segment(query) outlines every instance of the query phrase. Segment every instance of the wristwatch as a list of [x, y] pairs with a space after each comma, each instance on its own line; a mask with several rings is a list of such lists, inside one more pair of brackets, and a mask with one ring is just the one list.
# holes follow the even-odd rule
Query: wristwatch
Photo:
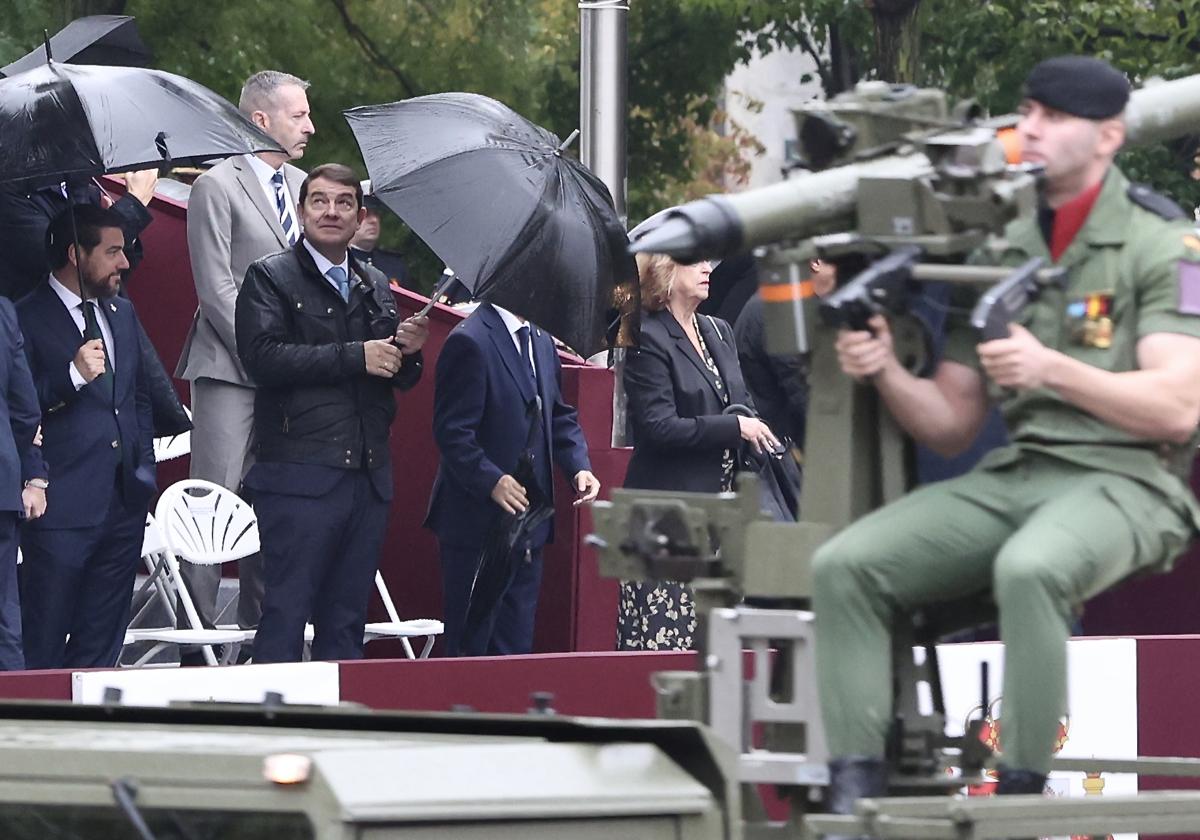
[[35, 477], [25, 481], [24, 486], [36, 489], [45, 490], [49, 487], [49, 483], [47, 479]]

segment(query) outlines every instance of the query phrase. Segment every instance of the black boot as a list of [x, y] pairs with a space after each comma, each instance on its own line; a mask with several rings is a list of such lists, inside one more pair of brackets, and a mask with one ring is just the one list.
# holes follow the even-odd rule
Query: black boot
[[1033, 794], [1043, 794], [1047, 779], [1047, 775], [1031, 771], [1012, 769], [1000, 765], [999, 770], [999, 781], [995, 791], [996, 795]]
[[[887, 765], [885, 759], [861, 756], [851, 756], [830, 760], [828, 765], [830, 777], [825, 803], [827, 813], [852, 816], [856, 801], [862, 798], [873, 798], [885, 796], [887, 786]], [[850, 840], [855, 836], [825, 835], [825, 840]]]

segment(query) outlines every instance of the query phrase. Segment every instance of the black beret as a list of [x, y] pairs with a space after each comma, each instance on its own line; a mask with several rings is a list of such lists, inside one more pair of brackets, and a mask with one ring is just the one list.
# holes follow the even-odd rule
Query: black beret
[[1090, 56], [1061, 56], [1042, 61], [1033, 68], [1026, 79], [1024, 87], [1024, 97], [1068, 114], [1088, 119], [1098, 120], [1116, 116], [1124, 110], [1130, 96], [1130, 84], [1123, 74], [1105, 61]]

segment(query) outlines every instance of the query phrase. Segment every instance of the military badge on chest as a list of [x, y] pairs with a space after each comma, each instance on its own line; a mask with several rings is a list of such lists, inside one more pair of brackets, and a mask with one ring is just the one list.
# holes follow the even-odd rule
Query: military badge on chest
[[1107, 350], [1112, 345], [1113, 331], [1112, 311], [1113, 307], [1113, 294], [1109, 292], [1100, 292], [1073, 299], [1067, 304], [1066, 315], [1070, 340], [1073, 345]]

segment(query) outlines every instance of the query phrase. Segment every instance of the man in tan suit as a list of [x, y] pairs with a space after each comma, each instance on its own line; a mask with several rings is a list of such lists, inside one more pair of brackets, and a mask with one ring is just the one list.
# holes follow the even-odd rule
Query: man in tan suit
[[[254, 387], [237, 356], [234, 323], [235, 302], [249, 264], [261, 257], [289, 248], [300, 236], [297, 197], [306, 173], [287, 162], [302, 157], [309, 139], [314, 133], [306, 92], [308, 82], [278, 71], [261, 71], [251, 76], [243, 86], [238, 107], [286, 151], [231, 157], [197, 178], [191, 193], [186, 224], [192, 272], [199, 303], [175, 376], [190, 381], [195, 429], [192, 434], [190, 475], [237, 491], [252, 461]], [[244, 628], [256, 627], [261, 613], [262, 571], [258, 556], [239, 561], [240, 591], [237, 623]], [[183, 564], [183, 574], [204, 624], [213, 623], [221, 567]]]

